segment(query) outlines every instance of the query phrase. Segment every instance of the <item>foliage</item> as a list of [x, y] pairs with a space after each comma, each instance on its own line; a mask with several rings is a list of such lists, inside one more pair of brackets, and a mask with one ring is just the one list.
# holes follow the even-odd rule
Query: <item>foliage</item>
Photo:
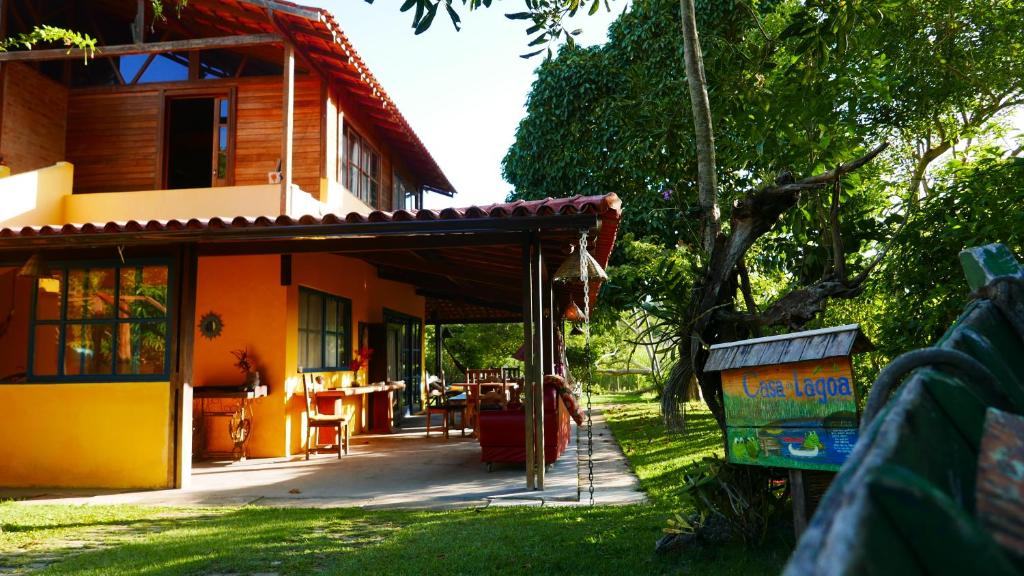
[[87, 34], [48, 25], [35, 26], [30, 32], [19, 33], [0, 39], [0, 51], [7, 51], [13, 48], [18, 47], [31, 50], [36, 44], [48, 44], [52, 43], [61, 44], [69, 48], [77, 48], [84, 51], [86, 60], [94, 55], [96, 50], [96, 40]]
[[[86, 62], [97, 53], [97, 40], [89, 35], [73, 30], [51, 25], [43, 24], [35, 26], [27, 32], [19, 33], [0, 39], [0, 51], [7, 51], [13, 48], [23, 48], [29, 51], [39, 44], [61, 44], [69, 49], [76, 48], [81, 50], [85, 53], [83, 57]], [[164, 19], [164, 0], [149, 0], [155, 19]], [[175, 8], [178, 14], [188, 5], [188, 0], [175, 0]]]
[[[469, 369], [480, 368], [493, 368], [518, 365], [522, 363], [512, 357], [523, 343], [523, 330], [521, 324], [466, 324], [464, 325], [445, 325], [445, 351], [442, 356], [442, 366], [448, 382], [458, 382], [464, 375], [458, 365]], [[426, 332], [426, 344], [425, 359], [427, 371], [432, 373], [435, 369], [434, 332], [437, 327], [428, 325]]]
[[[545, 52], [545, 47], [533, 50], [533, 47], [545, 45], [548, 57], [552, 56], [552, 47], [561, 39], [571, 46], [575, 45], [574, 37], [579, 34], [580, 30], [570, 30], [565, 27], [564, 22], [566, 18], [571, 18], [583, 9], [590, 15], [594, 14], [603, 6], [610, 11], [613, 0], [523, 0], [525, 11], [505, 14], [510, 20], [521, 21], [527, 24], [526, 34], [532, 37], [529, 43], [531, 51], [522, 55], [523, 58], [529, 58]], [[459, 14], [458, 5], [454, 0], [404, 0], [400, 8], [401, 12], [408, 12], [414, 8], [412, 26], [416, 34], [420, 34], [428, 30], [439, 10], [442, 6], [456, 30], [460, 30], [462, 18]], [[493, 0], [461, 0], [461, 5], [471, 10], [491, 7]], [[374, 0], [365, 0], [372, 4]]]
[[256, 365], [254, 360], [246, 348], [233, 350], [230, 353], [235, 357], [236, 361], [234, 365], [242, 374], [248, 374], [255, 369]]
[[1018, 255], [1024, 255], [1024, 190], [1019, 186], [1024, 174], [1024, 159], [1010, 156], [996, 148], [986, 147], [967, 155], [958, 155], [937, 171], [930, 190], [892, 248], [890, 255], [860, 301], [836, 306], [827, 313], [824, 323], [859, 321], [876, 347], [876, 351], [859, 359], [856, 371], [862, 382], [871, 382], [880, 368], [897, 355], [910, 350], [932, 345], [950, 327], [969, 300], [970, 291], [957, 258], [959, 252], [965, 248], [997, 242], [1005, 244]]
[[709, 456], [683, 472], [683, 509], [692, 510], [688, 523], [697, 535], [703, 530], [720, 525], [709, 520], [716, 519], [724, 526], [726, 534], [712, 536], [714, 540], [730, 537], [741, 539], [746, 544], [763, 542], [771, 524], [780, 520], [784, 509], [784, 484], [773, 479], [769, 469], [763, 467], [731, 464], [717, 456]]

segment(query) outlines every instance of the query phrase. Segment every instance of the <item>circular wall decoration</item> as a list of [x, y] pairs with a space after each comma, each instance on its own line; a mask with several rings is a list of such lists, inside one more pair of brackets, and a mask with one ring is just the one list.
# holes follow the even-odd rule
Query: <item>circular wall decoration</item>
[[223, 321], [219, 314], [211, 311], [202, 316], [198, 325], [199, 330], [202, 336], [208, 339], [212, 340], [220, 336], [224, 326]]

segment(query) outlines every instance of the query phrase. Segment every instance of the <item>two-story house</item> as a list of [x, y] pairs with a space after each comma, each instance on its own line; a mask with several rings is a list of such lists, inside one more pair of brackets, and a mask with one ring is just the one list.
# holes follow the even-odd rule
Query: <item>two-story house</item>
[[[193, 389], [240, 383], [232, 352], [243, 348], [254, 360], [269, 395], [252, 402], [251, 456], [288, 456], [305, 450], [305, 408], [300, 371], [322, 375], [329, 387], [348, 387], [371, 376], [350, 369], [352, 358], [374, 328], [384, 335], [384, 349], [375, 351], [369, 371], [405, 382], [403, 408], [416, 412], [424, 403], [424, 324], [523, 320], [528, 358], [527, 378], [538, 386], [556, 356], [551, 330], [562, 307], [579, 289], [552, 285], [550, 276], [585, 234], [598, 261], [606, 263], [614, 242], [620, 207], [614, 195], [440, 210], [422, 210], [423, 194], [455, 195], [454, 188], [328, 12], [278, 0], [191, 0], [184, 10], [155, 18], [148, 1], [7, 0], [0, 3], [0, 34], [14, 34], [40, 24], [62, 25], [99, 39], [96, 54], [43, 46], [0, 54], [0, 152], [13, 175], [0, 179], [0, 439], [0, 486], [173, 487], [187, 485], [193, 449], [193, 419]], [[343, 404], [358, 434], [374, 416], [366, 398], [355, 396]], [[210, 434], [202, 442], [225, 442]]]

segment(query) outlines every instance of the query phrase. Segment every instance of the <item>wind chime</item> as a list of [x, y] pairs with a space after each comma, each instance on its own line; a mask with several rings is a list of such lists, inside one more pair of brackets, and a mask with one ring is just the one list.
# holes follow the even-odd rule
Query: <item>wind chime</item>
[[[569, 296], [569, 301], [563, 314], [563, 318], [573, 324], [572, 334], [583, 334], [585, 343], [586, 377], [583, 390], [586, 396], [587, 472], [589, 504], [594, 505], [593, 446], [593, 437], [591, 407], [593, 372], [593, 363], [591, 357], [590, 318], [590, 284], [592, 280], [602, 281], [607, 280], [606, 272], [587, 250], [588, 240], [588, 229], [582, 229], [577, 248], [562, 264], [555, 273], [553, 280], [565, 284], [580, 282], [582, 286], [583, 306], [582, 310], [575, 302], [571, 290]], [[578, 497], [582, 497], [582, 487], [578, 482]], [[579, 436], [577, 432], [577, 448], [579, 451]]]

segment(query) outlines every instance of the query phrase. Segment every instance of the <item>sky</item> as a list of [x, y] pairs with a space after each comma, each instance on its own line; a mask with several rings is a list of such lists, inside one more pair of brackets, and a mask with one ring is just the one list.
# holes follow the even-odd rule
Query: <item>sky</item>
[[[372, 5], [360, 0], [307, 0], [301, 3], [323, 7], [332, 12], [346, 35], [458, 191], [454, 198], [428, 193], [424, 204], [430, 208], [479, 205], [503, 201], [512, 187], [501, 178], [501, 160], [514, 141], [516, 128], [525, 114], [525, 102], [542, 56], [522, 60], [519, 55], [529, 51], [524, 22], [505, 19], [504, 13], [524, 10], [521, 0], [496, 1], [491, 8], [471, 12], [461, 8], [462, 31], [456, 32], [445, 14], [438, 13], [430, 29], [417, 37], [411, 28], [412, 12], [400, 13], [401, 0], [377, 0]], [[602, 9], [594, 16], [578, 15], [570, 28], [583, 29], [577, 41], [586, 46], [605, 42], [608, 25], [622, 12], [624, 2], [612, 2], [611, 14]]]

